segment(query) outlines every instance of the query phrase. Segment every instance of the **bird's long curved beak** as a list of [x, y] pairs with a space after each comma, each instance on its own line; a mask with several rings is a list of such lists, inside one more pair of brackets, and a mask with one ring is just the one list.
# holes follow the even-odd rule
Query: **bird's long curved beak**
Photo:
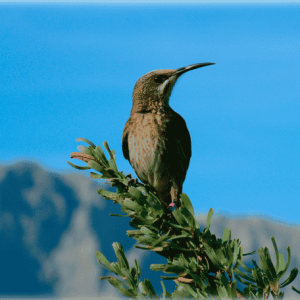
[[181, 75], [186, 72], [192, 70], [202, 67], [215, 64], [216, 63], [196, 63], [198, 64], [193, 64], [185, 67], [179, 68], [176, 70], [175, 74], [179, 76], [180, 75]]

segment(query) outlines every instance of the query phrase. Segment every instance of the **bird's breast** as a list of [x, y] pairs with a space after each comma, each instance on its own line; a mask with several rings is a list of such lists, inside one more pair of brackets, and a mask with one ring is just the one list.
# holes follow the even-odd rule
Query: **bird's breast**
[[132, 118], [132, 127], [128, 136], [128, 145], [130, 162], [138, 175], [141, 179], [143, 178], [147, 181], [149, 180], [145, 179], [154, 174], [156, 170], [161, 164], [161, 159], [162, 155], [166, 150], [166, 132], [168, 123], [168, 119], [163, 115], [146, 113], [148, 114], [136, 114]]

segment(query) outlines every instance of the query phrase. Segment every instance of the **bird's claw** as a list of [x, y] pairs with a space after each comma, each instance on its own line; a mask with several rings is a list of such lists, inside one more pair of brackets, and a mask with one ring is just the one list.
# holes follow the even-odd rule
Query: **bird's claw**
[[129, 174], [125, 177], [128, 178], [129, 178], [128, 185], [129, 186], [134, 185], [138, 185], [138, 183], [139, 183], [137, 178], [133, 179], [135, 178], [132, 178], [131, 174]]

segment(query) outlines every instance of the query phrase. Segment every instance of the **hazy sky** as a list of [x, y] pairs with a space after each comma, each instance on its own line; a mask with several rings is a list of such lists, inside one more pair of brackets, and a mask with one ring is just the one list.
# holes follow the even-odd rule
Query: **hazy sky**
[[35, 0], [27, 1], [29, 0], [23, 0], [19, 1], [13, 0], [9, 0], [5, 1], [1, 1], [0, 3], [168, 3], [172, 4], [177, 3], [184, 3], [182, 4], [191, 3], [203, 3], [207, 4], [216, 3], [221, 4], [219, 3], [228, 4], [233, 4], [240, 3], [238, 4], [253, 3], [264, 4], [269, 3], [267, 4], [274, 3], [285, 3], [283, 4], [299, 3], [300, 1], [300, 0], [289, 1], [275, 0], [262, 0], [264, 1], [256, 0], [247, 0], [249, 1], [233, 0], [230, 1], [226, 0], [214, 0], [210, 1], [204, 0], [190, 0], [186, 1], [182, 0], [133, 0], [130, 1], [126, 0], [85, 0], [86, 1], [80, 0], [68, 0], [64, 1], [58, 0], [51, 1]]
[[188, 72], [181, 77], [172, 93], [170, 105], [185, 118], [192, 138], [192, 157], [184, 189], [191, 199], [197, 212], [207, 212], [211, 206], [217, 212], [263, 214], [273, 218], [299, 223], [300, 199], [300, 133], [299, 103], [300, 90], [299, 81], [300, 59], [300, 5], [151, 5], [84, 5], [0, 4], [0, 111], [1, 163], [11, 163], [17, 159], [36, 159], [46, 167], [67, 171], [74, 171], [66, 163], [70, 152], [77, 150], [76, 138], [84, 136], [100, 146], [106, 139], [111, 148], [116, 150], [118, 167], [126, 172], [132, 172], [130, 165], [123, 157], [121, 147], [122, 130], [131, 110], [131, 94], [137, 78], [152, 70], [176, 68], [199, 62], [215, 62], [215, 65]]

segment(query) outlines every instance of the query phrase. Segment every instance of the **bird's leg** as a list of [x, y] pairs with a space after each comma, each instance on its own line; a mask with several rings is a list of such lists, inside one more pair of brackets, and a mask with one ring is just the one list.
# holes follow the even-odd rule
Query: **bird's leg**
[[128, 186], [133, 185], [137, 185], [139, 183], [137, 178], [135, 179], [133, 179], [131, 174], [129, 174], [124, 177], [129, 179], [128, 184]]
[[174, 181], [173, 183], [170, 191], [172, 202], [168, 205], [174, 208], [175, 204], [178, 209], [180, 207], [180, 203], [179, 199], [181, 192], [180, 190], [179, 192], [179, 188], [178, 186]]

